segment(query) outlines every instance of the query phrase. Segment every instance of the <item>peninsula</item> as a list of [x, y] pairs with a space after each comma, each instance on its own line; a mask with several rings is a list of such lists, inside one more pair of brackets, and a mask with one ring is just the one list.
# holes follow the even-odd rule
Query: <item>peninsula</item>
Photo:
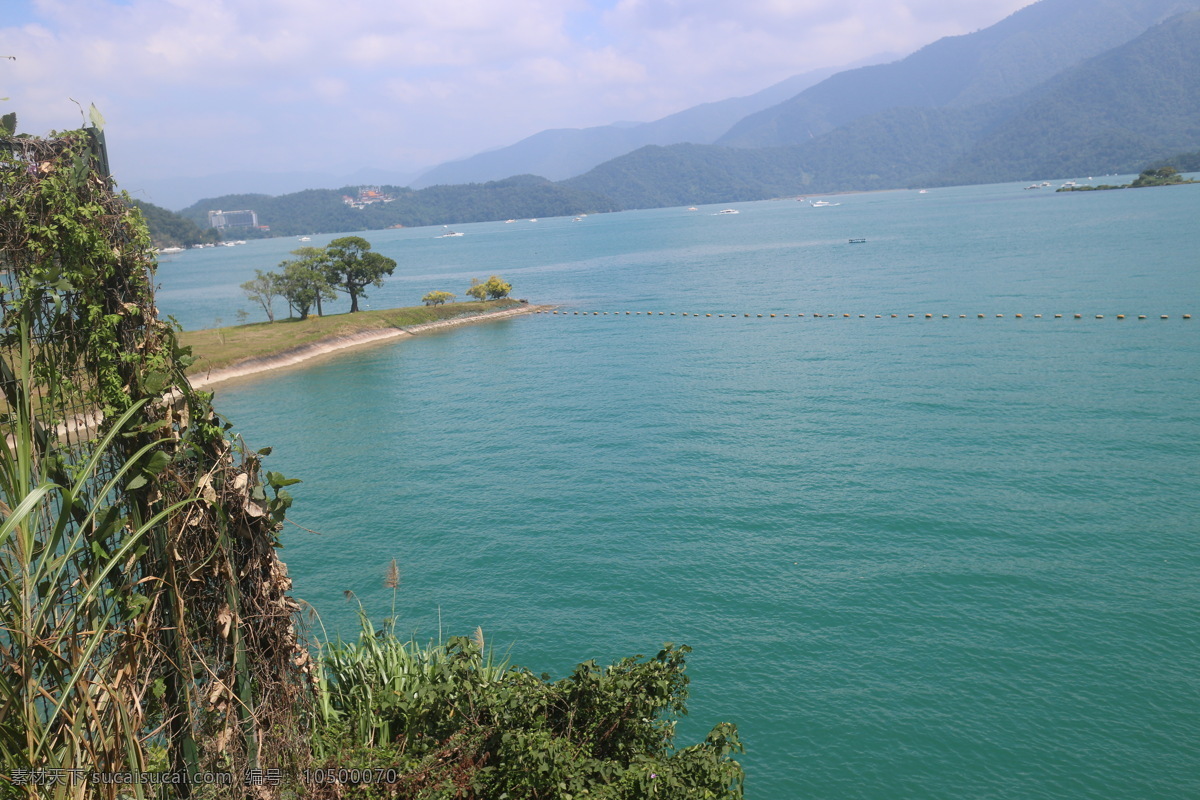
[[499, 320], [545, 308], [507, 298], [499, 300], [364, 311], [310, 318], [306, 320], [288, 319], [179, 333], [180, 344], [191, 348], [195, 361], [185, 370], [194, 388], [208, 387], [217, 383], [294, 365], [335, 351], [451, 326]]
[[1131, 183], [1122, 185], [1065, 185], [1055, 190], [1058, 192], [1089, 191], [1106, 190], [1178, 185], [1199, 182], [1195, 180], [1183, 178], [1174, 167], [1167, 166], [1157, 169], [1148, 169], [1144, 171]]

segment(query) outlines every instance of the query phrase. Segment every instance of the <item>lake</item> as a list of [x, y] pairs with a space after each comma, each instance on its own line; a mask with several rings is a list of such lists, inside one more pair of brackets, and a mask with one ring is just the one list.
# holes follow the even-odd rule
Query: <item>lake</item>
[[[389, 613], [393, 597], [382, 581], [390, 558], [401, 565], [400, 627], [422, 639], [482, 630], [514, 662], [561, 677], [578, 661], [655, 653], [665, 640], [692, 645], [690, 716], [680, 725], [680, 743], [697, 742], [716, 721], [735, 721], [745, 743], [748, 798], [1131, 798], [1200, 796], [1200, 403], [1200, 319], [1181, 319], [1200, 310], [1200, 186], [1071, 194], [1001, 185], [834, 196], [825, 208], [790, 200], [711, 206], [454, 226], [465, 236], [438, 240], [440, 227], [364, 233], [398, 268], [365, 302], [378, 307], [413, 305], [431, 289], [464, 293], [471, 278], [501, 274], [517, 295], [560, 310], [349, 351], [302, 367], [216, 388], [216, 406], [253, 447], [274, 446], [265, 466], [300, 479], [292, 519], [282, 537], [297, 596], [313, 604], [328, 629], [355, 634], [353, 593], [376, 618]], [[259, 318], [237, 287], [257, 269], [272, 270], [299, 242], [279, 239], [180, 254], [161, 263], [158, 307], [190, 329], [233, 323], [239, 306]]]

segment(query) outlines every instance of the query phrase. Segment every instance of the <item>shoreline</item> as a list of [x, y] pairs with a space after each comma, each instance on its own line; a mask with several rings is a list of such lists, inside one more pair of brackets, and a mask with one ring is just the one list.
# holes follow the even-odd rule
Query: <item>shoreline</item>
[[350, 334], [327, 337], [318, 341], [272, 354], [243, 360], [234, 364], [189, 376], [189, 382], [193, 389], [208, 388], [221, 383], [295, 366], [329, 354], [349, 349], [415, 335], [442, 328], [493, 321], [529, 313], [552, 306], [524, 305], [483, 314], [459, 317], [414, 325], [404, 328], [389, 328], [366, 330]]

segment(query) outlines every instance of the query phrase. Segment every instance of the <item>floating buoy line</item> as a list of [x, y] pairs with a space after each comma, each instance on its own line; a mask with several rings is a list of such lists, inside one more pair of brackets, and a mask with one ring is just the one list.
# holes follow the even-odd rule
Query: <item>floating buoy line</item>
[[[570, 311], [554, 309], [538, 309], [535, 314], [567, 316], [645, 316], [672, 317], [737, 318], [831, 318], [884, 319], [914, 319], [920, 317], [927, 320], [936, 318], [945, 319], [968, 319], [971, 315], [966, 314], [898, 313], [881, 314], [821, 313], [726, 313], [692, 312], [636, 311]], [[1075, 320], [1084, 319], [1086, 315], [1081, 313], [1064, 314], [1057, 313], [1050, 315], [1036, 314], [1030, 315], [1034, 319], [1052, 318], [1061, 319], [1069, 317]], [[1140, 314], [1136, 315], [1116, 314], [1114, 319], [1122, 321], [1133, 316], [1138, 320], [1148, 320], [1152, 315]], [[997, 319], [1007, 318], [1005, 313], [988, 314], [976, 313], [975, 318], [982, 319], [992, 316]], [[1174, 319], [1173, 315], [1161, 314], [1156, 317], [1161, 320]], [[1178, 314], [1178, 319], [1191, 320], [1192, 314]], [[1012, 314], [1013, 319], [1023, 319], [1027, 316], [1022, 313]], [[1094, 314], [1094, 320], [1106, 320], [1105, 314]]]

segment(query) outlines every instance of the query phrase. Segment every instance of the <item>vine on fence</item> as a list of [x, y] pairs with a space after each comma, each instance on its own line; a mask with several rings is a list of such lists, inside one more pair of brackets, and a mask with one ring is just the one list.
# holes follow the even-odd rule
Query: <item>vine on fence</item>
[[[229, 796], [247, 796], [240, 777], [246, 768], [301, 766], [308, 753], [304, 711], [311, 698], [306, 649], [298, 642], [287, 570], [277, 556], [279, 526], [289, 503], [285, 477], [260, 471], [262, 456], [233, 441], [210, 405], [211, 395], [192, 390], [182, 373], [192, 358], [153, 306], [154, 254], [139, 213], [111, 185], [98, 132], [92, 129], [38, 138], [0, 138], [0, 438], [0, 512], [0, 772], [0, 792], [47, 797], [48, 786], [14, 786], [11, 775], [36, 770], [144, 771], [152, 766], [195, 774], [223, 772], [236, 777]], [[50, 786], [61, 797], [97, 796], [98, 786]], [[144, 787], [108, 787], [99, 791], [132, 791], [142, 797]]]

